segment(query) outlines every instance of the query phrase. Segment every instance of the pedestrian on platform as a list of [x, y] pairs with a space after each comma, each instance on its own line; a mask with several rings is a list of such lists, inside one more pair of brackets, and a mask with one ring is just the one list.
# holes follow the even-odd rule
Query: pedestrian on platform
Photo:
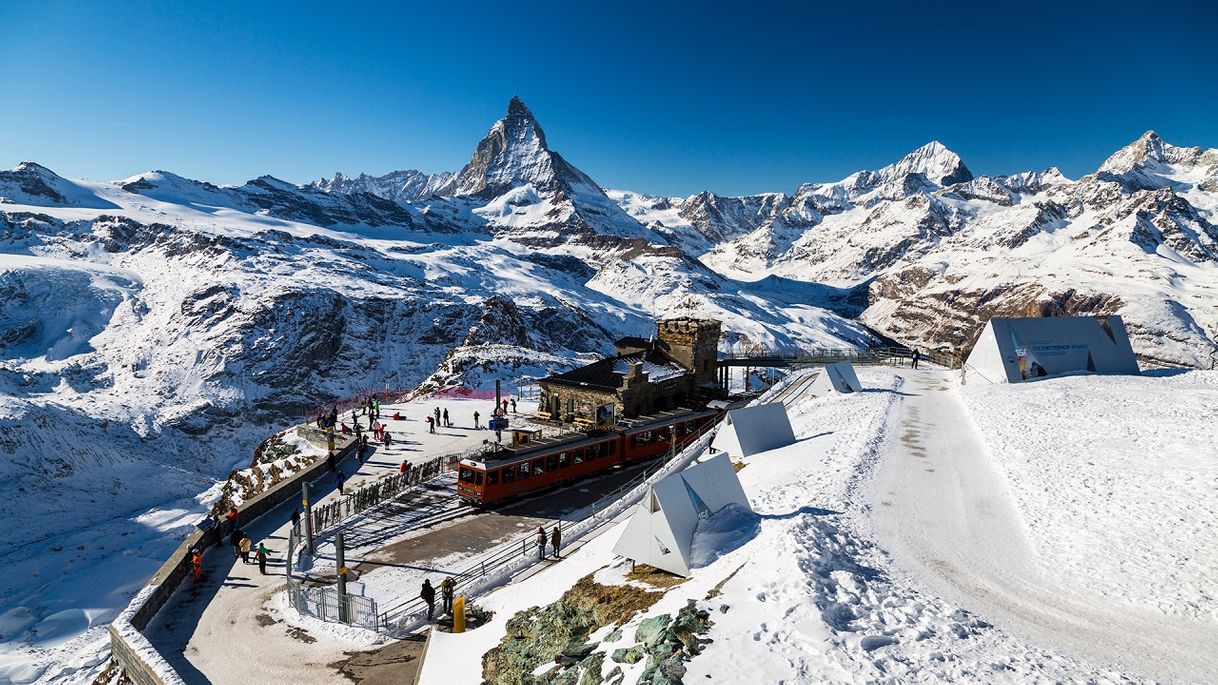
[[452, 425], [447, 408], [443, 409], [443, 422], [445, 427], [451, 427]]
[[539, 561], [544, 560], [545, 556], [545, 550], [547, 542], [547, 537], [543, 527], [539, 526], [537, 534], [537, 544], [539, 552]]
[[408, 463], [405, 459], [400, 463], [399, 472], [402, 476], [403, 475], [407, 474], [408, 470]]
[[235, 506], [230, 508], [226, 515], [227, 521], [235, 528], [238, 524], [239, 514], [237, 509]]
[[327, 461], [327, 466], [328, 470], [332, 471], [336, 471], [336, 458], [335, 454], [333, 450], [328, 452]]
[[361, 440], [361, 444], [366, 448], [368, 447], [368, 437], [366, 434], [362, 436]]
[[346, 481], [346, 477], [340, 469], [336, 475], [335, 480], [337, 488], [340, 493], [340, 495], [345, 494], [344, 489], [344, 485]]
[[480, 414], [476, 410], [473, 414], [474, 422], [474, 429], [480, 429]]
[[553, 556], [556, 558], [561, 558], [560, 553], [561, 535], [559, 525], [556, 524], [552, 529], [550, 539], [550, 543], [553, 549]]
[[911, 368], [916, 369], [918, 368], [918, 363], [920, 359], [920, 354], [919, 350], [915, 348], [913, 351], [912, 356]]
[[264, 544], [260, 542], [256, 551], [255, 556], [259, 566], [260, 574], [262, 575], [266, 575], [266, 565], [269, 553]]
[[514, 398], [510, 400], [511, 408], [511, 412], [514, 414], [518, 413], [517, 412], [517, 402]]
[[420, 597], [424, 600], [428, 607], [428, 621], [432, 620], [434, 612], [435, 602], [435, 591], [429, 580], [425, 579], [422, 586]]
[[388, 448], [392, 443], [392, 438], [390, 432], [386, 431], [383, 434], [383, 441], [386, 448]]
[[244, 536], [243, 532], [238, 529], [234, 528], [230, 536], [230, 544], [234, 551], [234, 557], [239, 559], [240, 553], [240, 544]]
[[240, 544], [241, 557], [244, 564], [249, 564], [249, 555], [252, 545], [252, 540], [247, 536], [243, 535]]
[[433, 418], [429, 415], [426, 419], [428, 425], [428, 429], [429, 433], [433, 434], [436, 432], [435, 428], [435, 424]]
[[452, 615], [453, 611], [453, 603], [455, 587], [455, 581], [450, 577], [446, 577], [441, 583], [441, 592], [443, 603], [443, 614]]
[[376, 416], [379, 418], [381, 410], [381, 406], [379, 400], [374, 400], [374, 408]]
[[508, 400], [503, 398], [502, 403], [502, 416], [506, 416], [508, 409]]
[[294, 508], [291, 515], [291, 520], [293, 531], [299, 532], [300, 514], [300, 510]]
[[359, 406], [361, 415], [365, 415], [367, 412], [367, 405], [366, 400], [361, 399]]
[[193, 576], [196, 581], [201, 581], [203, 578], [203, 568], [201, 551], [192, 547], [190, 557]]
[[437, 426], [442, 425], [440, 424], [441, 418], [441, 410], [439, 407], [435, 407], [433, 413], [435, 422]]

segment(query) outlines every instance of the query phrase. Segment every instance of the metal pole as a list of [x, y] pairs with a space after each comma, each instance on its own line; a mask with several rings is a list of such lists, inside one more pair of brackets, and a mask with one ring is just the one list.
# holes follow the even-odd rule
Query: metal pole
[[307, 545], [310, 555], [315, 555], [315, 551], [313, 531], [313, 521], [312, 512], [309, 494], [309, 485], [305, 481], [302, 485], [302, 504], [304, 508], [305, 518], [305, 534]]
[[347, 570], [345, 564], [344, 551], [344, 538], [343, 533], [340, 529], [336, 534], [336, 550], [337, 582], [339, 618], [340, 622], [349, 623], [348, 614], [348, 606], [346, 588], [346, 580]]

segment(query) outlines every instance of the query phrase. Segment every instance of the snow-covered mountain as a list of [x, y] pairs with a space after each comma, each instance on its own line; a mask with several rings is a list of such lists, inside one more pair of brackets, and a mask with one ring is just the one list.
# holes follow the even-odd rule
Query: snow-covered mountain
[[[72, 181], [28, 161], [0, 174], [0, 500], [13, 527], [12, 548], [0, 557], [27, 580], [0, 590], [4, 607], [21, 601], [35, 621], [65, 608], [47, 590], [122, 561], [122, 576], [143, 580], [215, 494], [205, 492], [235, 466], [245, 466], [256, 442], [313, 406], [372, 387], [432, 387], [535, 375], [606, 351], [619, 335], [648, 335], [657, 316], [694, 315], [723, 319], [727, 343], [840, 347], [876, 343], [874, 329], [910, 343], [936, 347], [965, 346], [988, 316], [1019, 312], [1122, 313], [1142, 357], [1208, 366], [1218, 335], [1218, 151], [1173, 147], [1150, 133], [1115, 154], [1096, 173], [1073, 182], [1054, 170], [975, 178], [957, 155], [933, 142], [881, 170], [857, 172], [838, 182], [805, 184], [792, 192], [730, 198], [707, 192], [680, 199], [604, 189], [551, 148], [535, 116], [515, 98], [458, 173], [337, 176], [300, 186], [267, 176], [226, 188], [156, 170], [113, 182]], [[33, 566], [27, 551], [61, 538], [75, 547], [49, 570]], [[123, 558], [89, 540], [130, 535]], [[112, 585], [103, 607], [118, 608], [125, 586]], [[89, 625], [109, 620], [105, 609], [90, 614]]]

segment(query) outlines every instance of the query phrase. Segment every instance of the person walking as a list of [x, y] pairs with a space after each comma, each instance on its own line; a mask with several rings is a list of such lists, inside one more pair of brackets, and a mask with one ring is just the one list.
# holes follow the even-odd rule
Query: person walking
[[433, 617], [435, 605], [435, 591], [433, 587], [430, 583], [429, 579], [424, 579], [420, 595], [420, 597], [424, 600], [428, 607], [428, 615], [427, 620], [431, 621]]
[[514, 398], [510, 400], [511, 410], [512, 413], [515, 414], [517, 413], [517, 402]]
[[266, 565], [268, 557], [268, 551], [264, 544], [260, 541], [255, 554], [261, 575], [266, 575]]
[[451, 423], [449, 417], [449, 413], [446, 407], [442, 412], [443, 418], [443, 425], [446, 427], [451, 427]]
[[435, 422], [430, 414], [426, 419], [428, 426], [429, 433], [433, 434], [436, 432], [435, 427]]
[[192, 547], [190, 558], [193, 576], [196, 581], [201, 581], [203, 578], [203, 572], [202, 555], [200, 550]]
[[439, 407], [435, 407], [433, 413], [436, 425], [440, 425], [441, 416], [441, 410]]
[[919, 350], [915, 348], [912, 354], [912, 359], [911, 368], [917, 369], [920, 358], [920, 354]]
[[239, 514], [237, 509], [235, 506], [230, 508], [226, 515], [226, 519], [233, 526], [234, 530], [238, 524]]
[[552, 529], [550, 539], [550, 543], [553, 549], [553, 555], [556, 559], [561, 558], [560, 553], [561, 535], [559, 525], [556, 524]]
[[539, 552], [539, 561], [544, 560], [545, 556], [545, 550], [547, 542], [547, 537], [543, 527], [539, 526], [537, 534], [537, 544]]
[[252, 540], [247, 536], [243, 535], [240, 545], [241, 556], [243, 563], [248, 564], [249, 562], [249, 556], [252, 545]]
[[473, 414], [474, 424], [474, 429], [480, 429], [480, 414], [476, 410]]
[[234, 558], [240, 558], [240, 549], [241, 541], [244, 537], [243, 532], [236, 528], [234, 528], [230, 535], [230, 544], [234, 551]]
[[443, 604], [443, 614], [452, 615], [455, 586], [455, 581], [450, 577], [446, 577], [441, 583], [441, 592]]
[[337, 488], [341, 495], [345, 495], [344, 489], [344, 485], [347, 479], [343, 472], [339, 470], [336, 475], [335, 480]]
[[383, 440], [385, 447], [389, 447], [392, 443], [392, 438], [390, 432], [386, 431], [383, 434]]
[[300, 510], [294, 508], [292, 512], [291, 517], [292, 528], [295, 532], [299, 533], [300, 516]]

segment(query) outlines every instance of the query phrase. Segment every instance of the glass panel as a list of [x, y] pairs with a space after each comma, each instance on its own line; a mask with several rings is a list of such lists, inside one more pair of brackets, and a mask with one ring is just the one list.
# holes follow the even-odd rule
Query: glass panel
[[573, 457], [573, 464], [580, 464], [584, 462], [584, 450], [579, 449], [572, 451]]
[[546, 457], [547, 464], [547, 471], [555, 471], [558, 467], [558, 456], [553, 454]]
[[467, 467], [461, 467], [459, 471], [459, 478], [461, 482], [472, 484], [474, 481], [474, 471]]
[[546, 470], [544, 466], [544, 458], [540, 458], [532, 460], [532, 469], [535, 475], [542, 475]]
[[479, 486], [483, 486], [483, 472], [477, 471], [475, 474], [475, 485]]
[[499, 480], [499, 470], [488, 471], [486, 478], [486, 486], [492, 486], [497, 485]]
[[565, 468], [570, 466], [570, 455], [566, 452], [562, 452], [559, 457], [559, 468]]
[[510, 466], [502, 469], [502, 481], [504, 484], [513, 483], [515, 480], [515, 468]]
[[518, 476], [521, 481], [530, 477], [530, 467], [528, 462], [524, 462], [519, 465], [519, 474]]

